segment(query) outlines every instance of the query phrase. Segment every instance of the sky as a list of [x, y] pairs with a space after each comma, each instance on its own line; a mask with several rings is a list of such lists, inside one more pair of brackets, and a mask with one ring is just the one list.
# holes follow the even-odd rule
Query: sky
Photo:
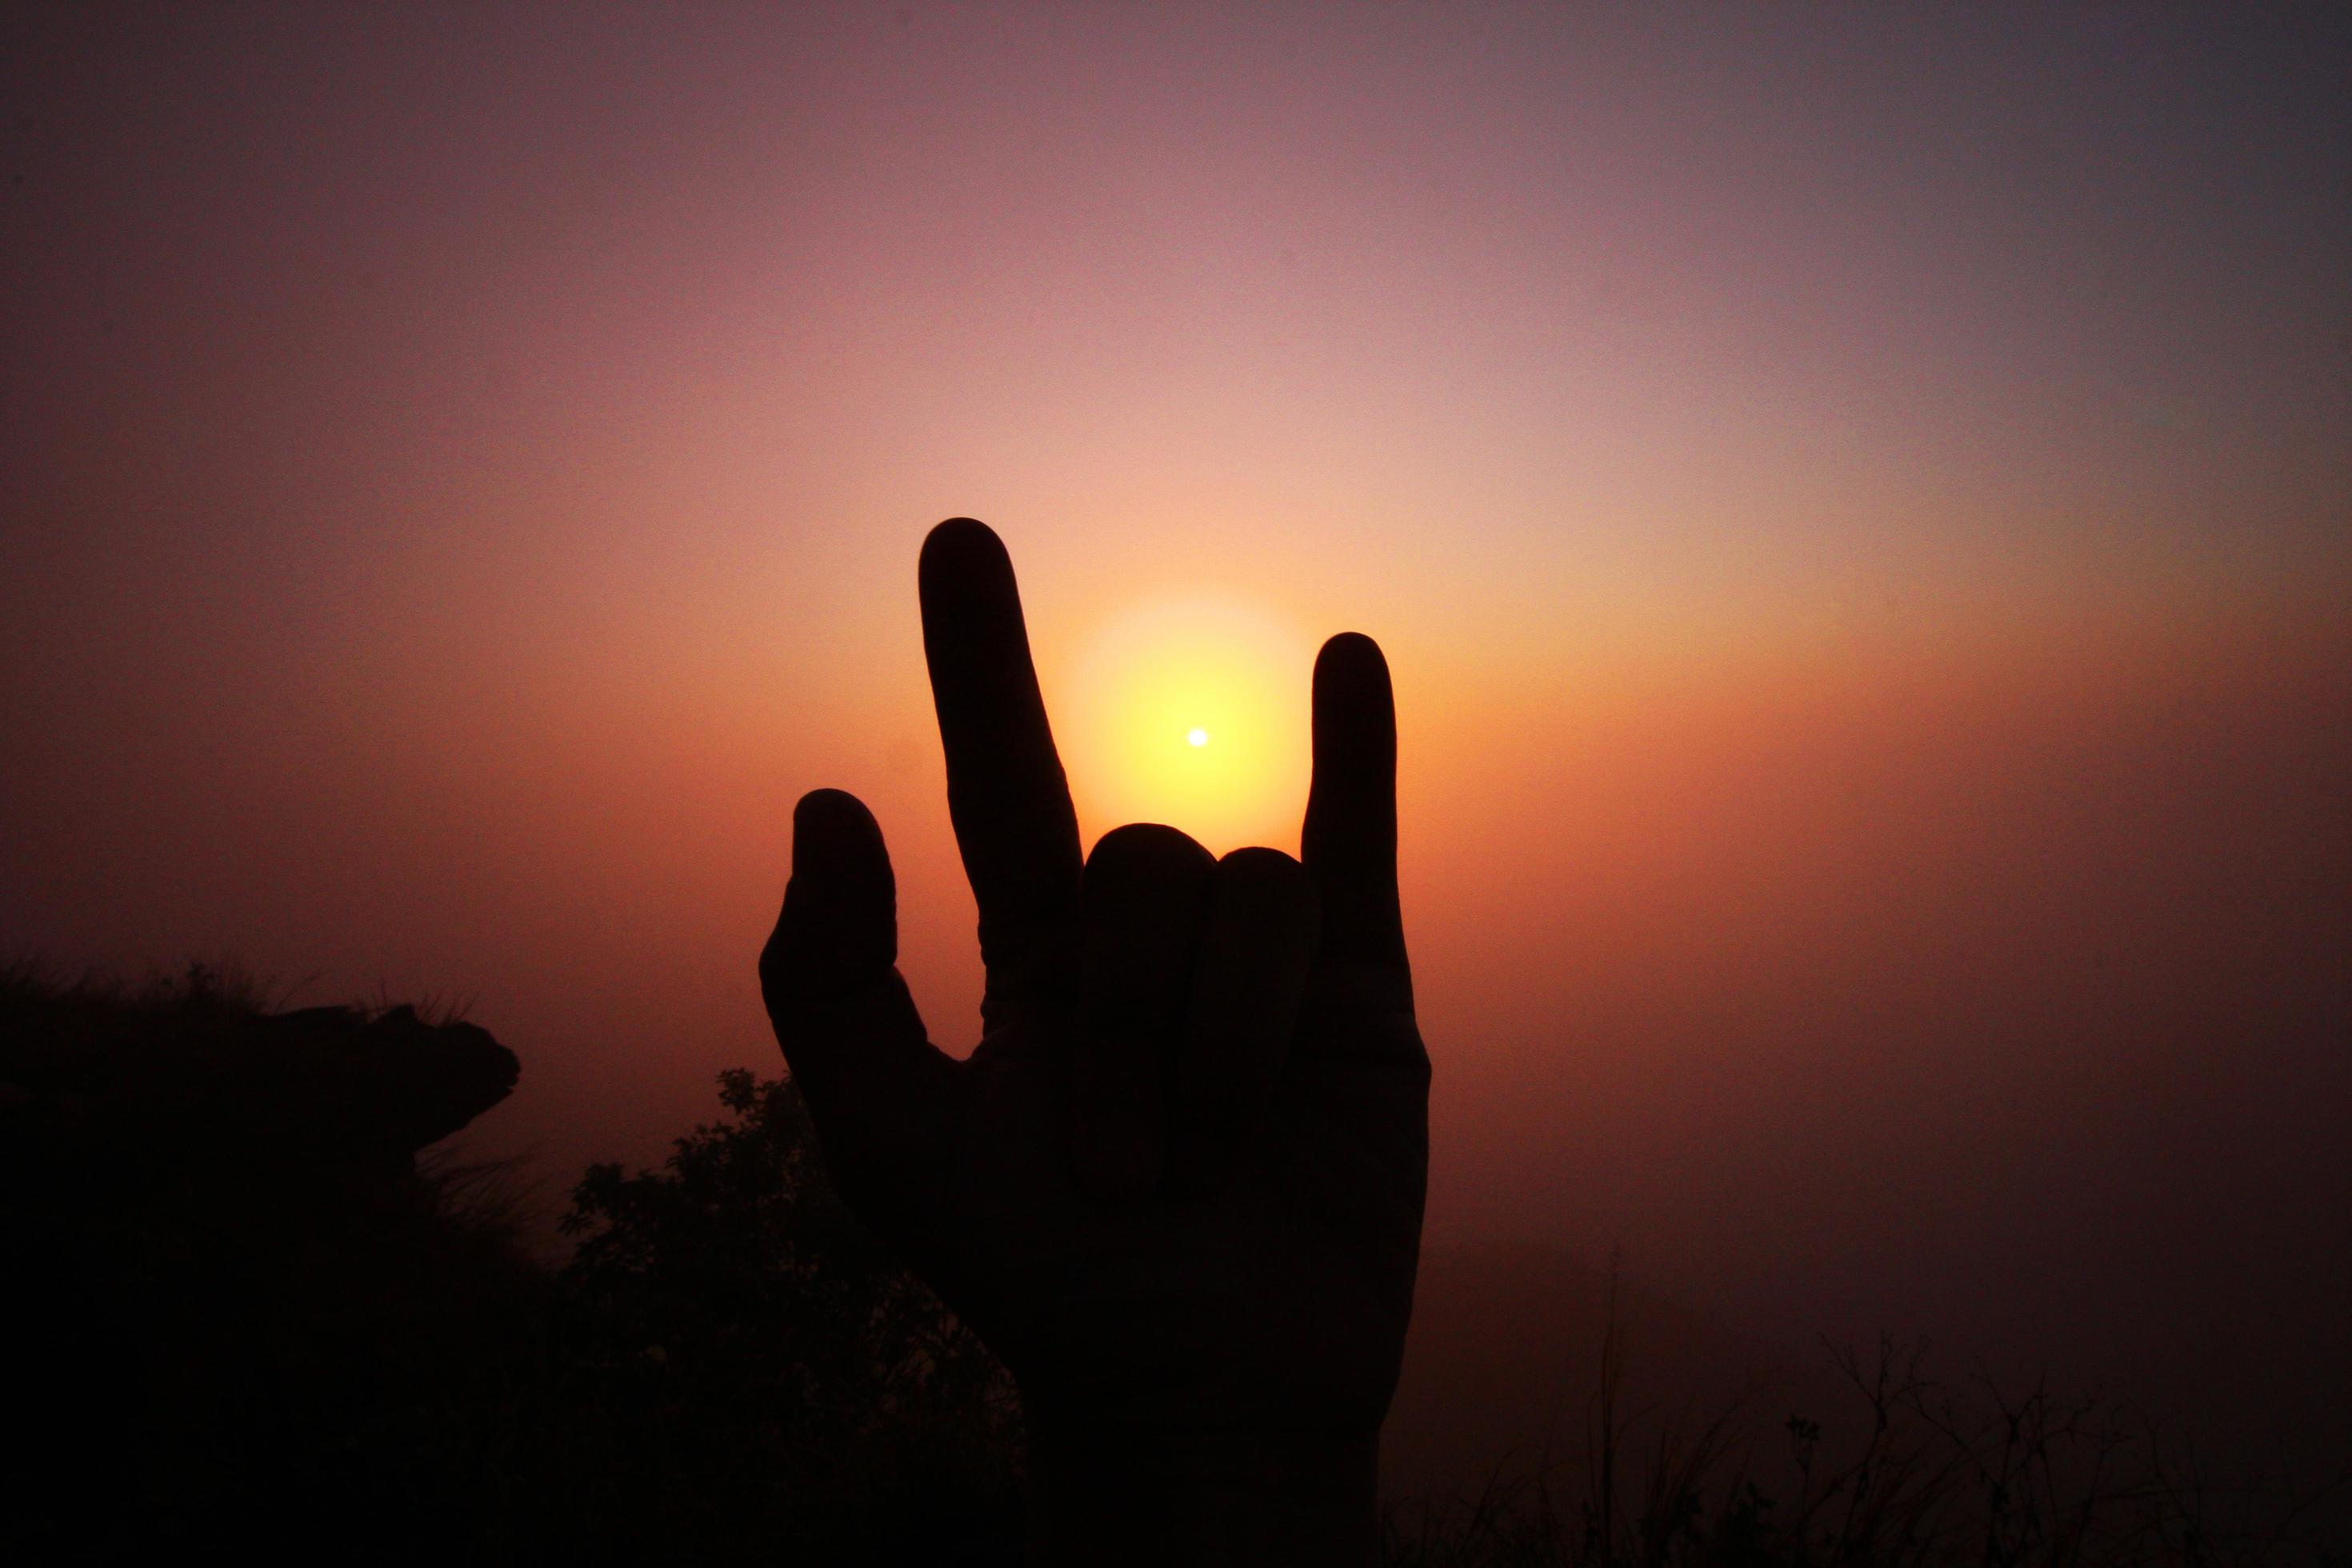
[[1431, 1234], [1622, 1246], [1643, 1274], [1732, 1318], [1853, 1331], [1909, 1328], [2141, 1381], [2199, 1365], [2284, 1421], [2352, 1383], [2352, 20], [2332, 6], [22, 7], [0, 22], [0, 949], [74, 974], [233, 960], [306, 1003], [357, 994], [459, 1003], [522, 1057], [523, 1089], [474, 1134], [563, 1176], [591, 1157], [645, 1161], [713, 1107], [719, 1068], [776, 1065], [751, 972], [782, 887], [792, 801], [830, 784], [874, 805], [898, 865], [905, 969], [942, 1044], [975, 1035], [978, 967], [923, 679], [913, 564], [929, 524], [968, 513], [1006, 538], [1087, 837], [1130, 817], [1295, 848], [1313, 648], [1342, 628], [1382, 642], [1400, 698], [1403, 900], [1435, 1077]]

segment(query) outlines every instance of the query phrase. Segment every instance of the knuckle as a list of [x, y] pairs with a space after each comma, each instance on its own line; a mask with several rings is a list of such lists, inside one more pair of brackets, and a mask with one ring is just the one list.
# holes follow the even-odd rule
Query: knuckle
[[1221, 858], [1220, 865], [1231, 874], [1277, 880], [1303, 879], [1306, 875], [1304, 867], [1293, 857], [1280, 850], [1261, 846], [1233, 849]]

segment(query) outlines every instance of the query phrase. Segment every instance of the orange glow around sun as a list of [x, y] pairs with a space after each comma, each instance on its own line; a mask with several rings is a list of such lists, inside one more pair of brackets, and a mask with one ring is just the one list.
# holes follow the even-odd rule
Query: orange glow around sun
[[1178, 826], [1218, 853], [1253, 843], [1294, 849], [1308, 783], [1310, 687], [1315, 641], [1264, 606], [1220, 595], [1154, 601], [1115, 618], [1084, 646], [1053, 706], [1077, 807], [1088, 838], [1129, 821], [1157, 821]]

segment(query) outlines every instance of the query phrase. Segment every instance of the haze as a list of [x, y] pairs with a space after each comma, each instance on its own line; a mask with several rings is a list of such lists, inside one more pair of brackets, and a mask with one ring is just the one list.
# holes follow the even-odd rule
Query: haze
[[[1404, 906], [1436, 1076], [1432, 1235], [1626, 1249], [1637, 1278], [1769, 1337], [1900, 1331], [2226, 1410], [2255, 1426], [2351, 1442], [2352, 716], [2352, 26], [2338, 8], [973, 8], [49, 11], [7, 21], [0, 367], [8, 571], [0, 575], [0, 947], [71, 973], [229, 958], [315, 1002], [358, 993], [457, 999], [523, 1058], [522, 1090], [478, 1133], [485, 1149], [531, 1149], [558, 1189], [590, 1157], [648, 1160], [713, 1105], [717, 1069], [778, 1066], [751, 973], [781, 889], [792, 801], [820, 784], [859, 792], [892, 839], [907, 969], [936, 1035], [961, 1047], [977, 1029], [978, 954], [948, 826], [914, 606], [915, 548], [940, 517], [983, 517], [1009, 542], [1087, 833], [1160, 813], [1213, 845], [1295, 841], [1314, 643], [1353, 627], [1387, 648], [1401, 701]], [[1204, 679], [1226, 711], [1150, 691]]]

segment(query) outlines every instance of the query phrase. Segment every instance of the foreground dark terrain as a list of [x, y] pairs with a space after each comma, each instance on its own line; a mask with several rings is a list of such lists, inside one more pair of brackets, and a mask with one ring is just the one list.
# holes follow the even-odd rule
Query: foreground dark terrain
[[[17, 1364], [10, 1414], [26, 1456], [6, 1472], [1, 1541], [10, 1562], [140, 1561], [210, 1543], [341, 1561], [1017, 1563], [1022, 1549], [1019, 1409], [1002, 1373], [832, 1198], [793, 1087], [739, 1070], [721, 1079], [722, 1118], [683, 1137], [660, 1172], [593, 1166], [570, 1190], [560, 1268], [527, 1247], [526, 1182], [509, 1165], [468, 1165], [434, 1148], [515, 1089], [520, 1064], [483, 1029], [399, 1006], [269, 1010], [250, 989], [201, 970], [142, 988], [55, 985], [21, 972], [0, 981], [0, 1172]], [[1433, 1253], [1390, 1445], [1391, 1561], [1398, 1563], [2050, 1563], [2333, 1562], [2325, 1481], [2201, 1457], [2188, 1438], [2112, 1402], [1946, 1375], [1906, 1346], [1830, 1352], [1792, 1370], [1610, 1278], [1531, 1249]], [[1471, 1450], [1538, 1417], [1543, 1429], [1509, 1453]], [[1568, 1377], [1529, 1367], [1531, 1339], [1559, 1347]]]

